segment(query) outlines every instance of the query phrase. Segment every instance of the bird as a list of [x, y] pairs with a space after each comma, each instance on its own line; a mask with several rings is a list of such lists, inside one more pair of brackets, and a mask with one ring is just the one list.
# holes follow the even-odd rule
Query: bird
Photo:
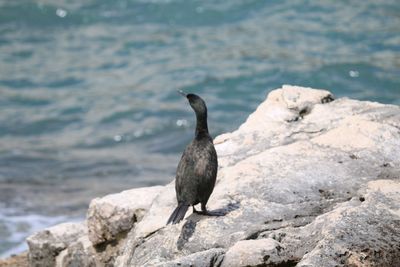
[[[189, 93], [187, 94], [180, 90], [177, 92], [186, 97], [196, 116], [196, 125], [194, 138], [186, 147], [182, 155], [176, 171], [175, 188], [178, 205], [168, 219], [167, 224], [178, 224], [184, 217], [189, 207], [193, 206], [193, 213], [211, 216], [222, 216], [217, 212], [208, 211], [206, 205], [215, 185], [218, 167], [218, 160], [216, 151], [211, 137], [208, 130], [207, 117], [207, 108], [204, 100], [196, 94]], [[194, 206], [201, 203], [201, 211], [197, 211]]]

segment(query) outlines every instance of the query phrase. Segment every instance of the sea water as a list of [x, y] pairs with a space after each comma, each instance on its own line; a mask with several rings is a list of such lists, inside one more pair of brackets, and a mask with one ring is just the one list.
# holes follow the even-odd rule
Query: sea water
[[199, 94], [206, 100], [209, 110], [209, 127], [213, 136], [236, 129], [265, 98], [268, 92], [286, 83], [330, 90], [337, 97], [347, 97], [400, 105], [400, 2], [396, 0], [332, 1], [285, 0], [273, 1], [247, 0], [87, 0], [22, 0], [16, 1], [0, 0], [0, 257], [26, 249], [24, 238], [34, 231], [60, 222], [83, 219], [90, 199], [129, 188], [167, 183], [172, 180], [182, 149], [193, 136], [194, 116], [185, 99], [176, 93], [176, 89]]

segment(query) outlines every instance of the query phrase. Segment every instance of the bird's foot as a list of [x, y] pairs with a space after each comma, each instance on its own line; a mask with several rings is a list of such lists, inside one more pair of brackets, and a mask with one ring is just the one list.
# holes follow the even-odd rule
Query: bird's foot
[[216, 211], [212, 211], [204, 210], [206, 211], [201, 210], [203, 211], [197, 211], [196, 209], [195, 213], [198, 214], [208, 216], [223, 216], [226, 215], [222, 212]]
[[201, 211], [197, 211], [194, 206], [192, 206], [193, 210], [193, 213], [200, 214], [201, 214]]

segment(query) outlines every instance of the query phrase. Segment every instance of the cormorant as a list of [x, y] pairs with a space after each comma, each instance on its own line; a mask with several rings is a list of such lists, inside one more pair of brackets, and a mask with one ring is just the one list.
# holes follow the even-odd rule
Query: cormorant
[[[213, 144], [213, 141], [208, 131], [207, 120], [207, 108], [203, 99], [193, 93], [186, 94], [181, 91], [177, 91], [187, 98], [196, 115], [196, 127], [194, 139], [188, 144], [183, 153], [177, 168], [175, 184], [176, 194], [178, 205], [169, 218], [167, 224], [171, 223], [175, 224], [181, 221], [184, 217], [189, 207], [192, 206], [194, 213], [213, 216], [221, 216], [218, 213], [207, 211], [206, 206], [208, 200], [214, 188], [217, 174], [218, 164], [216, 151]], [[201, 202], [201, 211], [197, 211], [194, 206]]]

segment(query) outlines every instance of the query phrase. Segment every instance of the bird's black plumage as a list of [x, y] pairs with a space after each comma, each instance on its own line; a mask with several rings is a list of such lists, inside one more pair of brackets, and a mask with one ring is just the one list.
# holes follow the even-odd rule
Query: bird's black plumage
[[[207, 215], [215, 215], [207, 211], [206, 206], [208, 200], [214, 188], [217, 174], [218, 165], [217, 156], [211, 136], [209, 135], [207, 121], [207, 108], [205, 102], [198, 96], [194, 94], [185, 94], [181, 92], [188, 100], [196, 115], [196, 124], [195, 137], [187, 146], [184, 151], [177, 168], [175, 186], [178, 205], [168, 220], [167, 224], [171, 223], [175, 224], [183, 219], [189, 206], [193, 206], [194, 212]], [[196, 212], [194, 206], [201, 202], [201, 212]]]

